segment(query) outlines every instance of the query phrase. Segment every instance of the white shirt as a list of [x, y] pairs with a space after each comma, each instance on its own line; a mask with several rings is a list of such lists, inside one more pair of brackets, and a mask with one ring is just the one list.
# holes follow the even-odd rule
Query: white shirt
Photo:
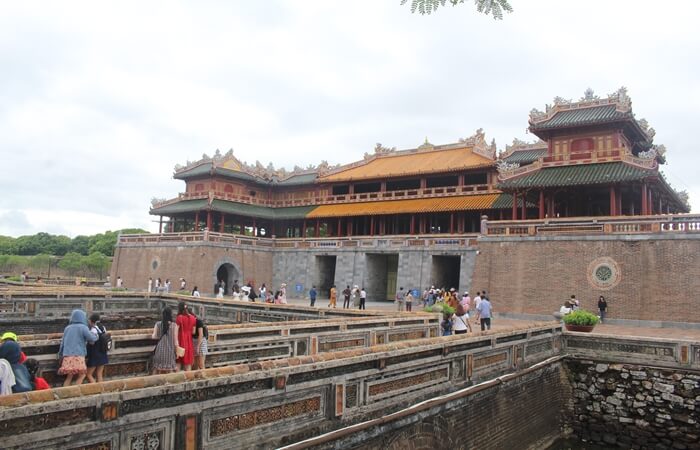
[[466, 323], [468, 319], [468, 314], [464, 314], [466, 315], [460, 317], [455, 314], [453, 316], [453, 326], [455, 331], [466, 330], [468, 329]]

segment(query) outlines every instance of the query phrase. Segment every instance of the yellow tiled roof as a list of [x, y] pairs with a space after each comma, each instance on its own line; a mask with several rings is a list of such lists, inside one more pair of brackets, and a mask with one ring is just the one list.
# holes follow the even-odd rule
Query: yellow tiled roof
[[454, 149], [425, 151], [380, 155], [374, 159], [335, 173], [319, 177], [318, 182], [330, 182], [417, 175], [422, 174], [454, 171], [493, 165], [495, 161], [474, 153], [470, 147], [463, 147]]
[[397, 214], [473, 210], [490, 209], [500, 194], [484, 194], [480, 195], [473, 195], [435, 198], [398, 200], [326, 205], [319, 206], [307, 214], [306, 218], [319, 218], [353, 216]]

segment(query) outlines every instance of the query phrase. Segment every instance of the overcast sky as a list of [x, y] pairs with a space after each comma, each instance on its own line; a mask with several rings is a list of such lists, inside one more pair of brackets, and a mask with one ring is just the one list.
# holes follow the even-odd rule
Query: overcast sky
[[184, 182], [172, 179], [174, 165], [231, 148], [240, 160], [290, 168], [327, 161], [331, 164], [352, 162], [379, 143], [401, 149], [419, 146], [426, 137], [434, 144], [451, 143], [483, 126], [489, 141], [494, 137], [500, 150], [514, 138], [533, 140], [526, 130], [529, 110], [541, 109], [557, 95], [577, 100], [589, 86], [602, 96], [627, 86], [637, 118], [646, 118], [657, 131], [655, 142], [666, 144], [668, 163], [662, 168], [673, 188], [690, 192], [693, 211], [700, 212], [700, 165], [695, 134], [700, 118], [700, 34], [696, 30], [700, 1], [584, 0], [510, 0], [515, 11], [500, 22], [476, 13], [470, 1], [459, 7], [447, 7], [430, 16], [415, 15], [398, 0], [264, 0], [207, 2], [82, 1], [3, 2], [0, 26], [0, 234], [16, 236], [44, 231], [72, 236], [130, 227], [158, 230], [148, 213], [151, 197], [173, 198], [184, 189]]

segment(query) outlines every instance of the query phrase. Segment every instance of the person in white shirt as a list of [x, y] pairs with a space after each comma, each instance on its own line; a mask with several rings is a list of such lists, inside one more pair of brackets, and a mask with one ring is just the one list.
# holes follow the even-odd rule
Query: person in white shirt
[[200, 297], [200, 293], [197, 286], [196, 285], [193, 289], [192, 294], [190, 294], [194, 297]]

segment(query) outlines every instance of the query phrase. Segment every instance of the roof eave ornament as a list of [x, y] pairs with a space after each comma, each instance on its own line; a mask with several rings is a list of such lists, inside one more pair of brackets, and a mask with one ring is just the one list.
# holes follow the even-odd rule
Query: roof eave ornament
[[460, 138], [459, 142], [468, 146], [472, 146], [472, 152], [493, 160], [496, 159], [496, 146], [495, 139], [489, 144], [487, 144], [483, 128], [479, 128], [474, 132], [476, 133], [468, 138]]

